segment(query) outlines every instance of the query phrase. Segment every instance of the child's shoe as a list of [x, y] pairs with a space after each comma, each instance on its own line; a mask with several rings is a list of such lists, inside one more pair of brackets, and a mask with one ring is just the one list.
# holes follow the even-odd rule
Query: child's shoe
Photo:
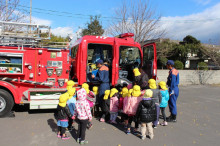
[[158, 127], [154, 125], [152, 127], [155, 129]]
[[126, 134], [130, 135], [128, 134], [131, 134], [131, 132], [132, 131], [128, 130], [127, 129]]
[[56, 135], [58, 136], [56, 137], [61, 138], [61, 135], [59, 134]]
[[105, 119], [102, 118], [101, 117], [100, 122], [105, 122]]
[[88, 124], [87, 128], [90, 129], [94, 126], [93, 125], [91, 122], [90, 124]]
[[117, 122], [115, 121], [110, 122], [113, 124], [117, 124]]
[[88, 144], [88, 141], [86, 140], [82, 140], [84, 141], [80, 141], [81, 146], [83, 144]]
[[81, 138], [77, 138], [77, 143], [80, 143]]
[[168, 124], [165, 120], [164, 122], [159, 125], [163, 126], [167, 126]]
[[141, 134], [141, 138], [143, 141], [146, 137], [147, 136], [142, 136]]
[[149, 138], [152, 139], [154, 139], [152, 138], [154, 137], [149, 135]]
[[64, 140], [70, 139], [70, 137], [65, 134], [65, 136], [62, 136], [61, 139]]

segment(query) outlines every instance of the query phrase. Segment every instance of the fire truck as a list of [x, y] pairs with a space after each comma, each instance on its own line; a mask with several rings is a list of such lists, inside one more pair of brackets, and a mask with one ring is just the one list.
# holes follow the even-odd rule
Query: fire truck
[[[53, 48], [44, 46], [43, 40], [46, 40], [50, 38], [50, 27], [42, 25], [28, 24], [20, 23], [4, 22], [0, 22], [0, 117], [4, 116], [11, 111], [14, 104], [23, 104], [27, 103], [30, 104], [30, 109], [47, 109], [56, 108], [58, 103], [58, 99], [60, 94], [66, 91], [66, 85], [65, 81], [69, 79], [70, 65], [70, 61], [69, 50], [64, 48], [65, 49]], [[44, 37], [40, 37], [43, 33]]]
[[150, 78], [156, 78], [157, 70], [156, 47], [155, 43], [146, 44], [141, 47], [141, 45], [133, 40], [133, 33], [128, 33], [122, 34], [117, 37], [89, 36], [85, 36], [76, 41], [71, 41], [67, 47], [61, 48], [44, 46], [43, 40], [50, 38], [50, 27], [41, 25], [4, 22], [0, 22], [0, 117], [7, 115], [15, 104], [29, 104], [30, 109], [53, 109], [57, 107], [59, 96], [66, 91], [66, 81], [70, 79], [74, 80], [77, 86], [79, 86], [86, 82], [92, 85], [97, 85], [99, 84], [91, 79], [91, 74], [96, 74], [98, 70], [95, 65], [95, 64], [98, 59], [102, 59], [108, 64], [110, 71], [111, 86], [115, 86], [118, 84], [131, 83], [133, 76], [132, 70], [135, 63], [142, 67]]
[[148, 42], [141, 47], [141, 45], [133, 40], [134, 33], [125, 33], [115, 37], [91, 36], [85, 36], [81, 38], [75, 42], [71, 42], [69, 47], [71, 51], [72, 64], [71, 75], [70, 73], [71, 78], [78, 82], [79, 86], [80, 85], [85, 82], [92, 84], [97, 84], [91, 78], [91, 74], [96, 74], [97, 70], [95, 67], [95, 64], [98, 59], [104, 60], [109, 67], [110, 73], [111, 86], [114, 86], [118, 84], [123, 84], [125, 81], [128, 85], [133, 79], [133, 69], [136, 63], [148, 74], [149, 78], [153, 78], [156, 79], [157, 71], [157, 63], [156, 48], [156, 44], [153, 42], [148, 43]]

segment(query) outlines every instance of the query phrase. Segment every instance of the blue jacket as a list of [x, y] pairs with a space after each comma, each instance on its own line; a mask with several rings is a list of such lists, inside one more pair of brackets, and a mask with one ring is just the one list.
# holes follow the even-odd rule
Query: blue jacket
[[98, 71], [96, 77], [93, 79], [99, 81], [101, 83], [109, 83], [109, 68], [107, 66], [103, 65]]
[[169, 98], [169, 95], [168, 90], [160, 90], [161, 96], [162, 94], [162, 99], [160, 105], [160, 107], [167, 107]]
[[76, 96], [75, 94], [72, 98], [67, 101], [67, 104], [72, 115], [74, 115], [75, 106], [76, 102]]
[[178, 88], [179, 82], [179, 74], [178, 70], [177, 70], [174, 68], [173, 68], [169, 71], [169, 75], [167, 79], [167, 84], [169, 88], [169, 92], [170, 94], [174, 94], [175, 90], [175, 88]]

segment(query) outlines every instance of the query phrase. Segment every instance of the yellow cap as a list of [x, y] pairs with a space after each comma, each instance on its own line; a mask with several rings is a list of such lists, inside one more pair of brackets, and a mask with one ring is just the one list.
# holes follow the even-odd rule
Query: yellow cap
[[69, 94], [67, 93], [63, 93], [65, 94], [61, 94], [59, 100], [59, 104], [61, 107], [65, 107], [66, 105], [66, 103], [69, 98]]
[[138, 68], [134, 68], [133, 70], [134, 74], [134, 76], [138, 76], [142, 74], [140, 73]]
[[94, 71], [96, 68], [96, 64], [92, 64], [91, 67]]
[[114, 94], [119, 92], [118, 91], [116, 88], [112, 88], [111, 90], [110, 97], [113, 97]]
[[156, 82], [154, 79], [150, 79], [148, 82], [149, 84], [149, 88], [152, 89], [157, 89]]
[[110, 94], [110, 90], [106, 90], [105, 93], [104, 98], [102, 99], [107, 100]]
[[141, 89], [139, 85], [134, 85], [132, 93], [132, 96], [137, 97], [139, 97], [141, 94]]
[[122, 90], [121, 94], [122, 92], [122, 97], [127, 97], [128, 95], [128, 88], [127, 87], [123, 87]]
[[89, 91], [89, 85], [87, 83], [83, 83], [82, 85], [83, 86], [81, 87], [85, 89], [87, 94], [89, 94], [90, 89]]
[[69, 95], [69, 99], [75, 94], [76, 90], [75, 88], [69, 88], [67, 91], [67, 92]]
[[97, 95], [98, 93], [98, 86], [94, 86], [93, 89], [94, 94]]
[[163, 81], [161, 81], [161, 83], [160, 81], [158, 85], [162, 88], [160, 89], [167, 90], [169, 89], [166, 87], [166, 83]]
[[74, 86], [75, 85], [74, 81], [70, 80], [67, 82], [67, 86]]
[[152, 90], [148, 89], [145, 91], [145, 93], [143, 97], [144, 98], [150, 98], [154, 95], [153, 94]]

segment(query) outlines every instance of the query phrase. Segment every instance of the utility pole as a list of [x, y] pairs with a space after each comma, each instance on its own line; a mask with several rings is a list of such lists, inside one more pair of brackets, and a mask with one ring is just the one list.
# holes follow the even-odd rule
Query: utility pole
[[4, 21], [7, 21], [8, 17], [8, 0], [6, 0], [6, 20]]
[[31, 21], [32, 9], [32, 0], [30, 0], [30, 23], [31, 25]]

